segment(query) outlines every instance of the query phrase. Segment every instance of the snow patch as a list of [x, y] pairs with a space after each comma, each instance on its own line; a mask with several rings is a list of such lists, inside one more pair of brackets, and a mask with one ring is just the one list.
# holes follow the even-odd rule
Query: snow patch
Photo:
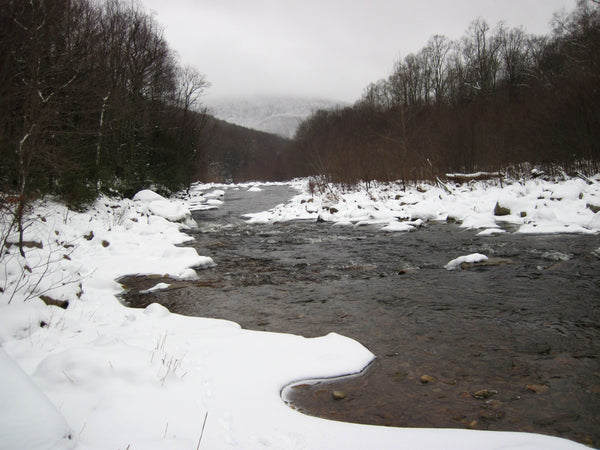
[[[310, 190], [308, 181], [298, 185], [303, 191], [284, 205], [280, 205], [268, 211], [244, 215], [247, 223], [270, 223], [293, 220], [320, 220], [342, 225], [373, 225], [388, 231], [409, 231], [409, 227], [401, 224], [407, 220], [420, 220], [424, 223], [434, 221], [446, 221], [453, 222], [466, 229], [481, 230], [481, 236], [497, 234], [512, 229], [525, 234], [583, 233], [587, 234], [600, 232], [600, 212], [595, 213], [588, 206], [590, 199], [597, 202], [600, 197], [600, 183], [589, 184], [580, 179], [552, 182], [537, 178], [525, 180], [504, 180], [502, 187], [490, 181], [473, 181], [466, 184], [443, 188], [437, 185], [402, 186], [398, 183], [375, 183], [367, 189], [363, 184], [349, 189], [331, 185], [321, 193]], [[496, 204], [505, 208], [511, 212], [505, 215], [494, 215]]]
[[70, 449], [76, 446], [74, 435], [63, 416], [58, 410], [17, 364], [0, 347], [0, 372], [1, 376], [0, 389], [0, 449]]
[[489, 260], [487, 256], [479, 253], [474, 253], [468, 255], [457, 257], [459, 258], [454, 259], [447, 263], [444, 267], [448, 270], [455, 270], [461, 267], [462, 263], [475, 263]]

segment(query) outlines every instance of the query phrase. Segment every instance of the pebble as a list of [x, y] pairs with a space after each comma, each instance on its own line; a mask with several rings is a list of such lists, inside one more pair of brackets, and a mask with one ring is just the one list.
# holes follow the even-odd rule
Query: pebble
[[504, 418], [505, 414], [504, 411], [503, 411], [484, 410], [479, 413], [479, 418], [480, 418], [486, 421], [497, 421], [503, 418]]
[[473, 397], [479, 399], [487, 399], [498, 393], [498, 391], [489, 389], [482, 389], [472, 394]]
[[340, 400], [345, 398], [347, 394], [343, 391], [336, 390], [332, 392], [332, 395], [335, 400]]
[[547, 392], [549, 390], [549, 386], [541, 384], [528, 384], [526, 387], [528, 391], [539, 394]]
[[425, 384], [430, 383], [435, 381], [435, 378], [429, 375], [422, 375], [420, 378], [421, 383]]

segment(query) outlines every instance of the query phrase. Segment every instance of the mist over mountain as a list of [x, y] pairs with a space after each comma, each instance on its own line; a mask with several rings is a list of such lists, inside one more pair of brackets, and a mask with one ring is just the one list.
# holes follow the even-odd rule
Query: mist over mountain
[[339, 106], [347, 106], [347, 103], [325, 99], [273, 96], [251, 96], [249, 97], [234, 97], [220, 98], [207, 100], [206, 105], [211, 115], [227, 122], [289, 138], [293, 138], [299, 123], [317, 109], [327, 109]]

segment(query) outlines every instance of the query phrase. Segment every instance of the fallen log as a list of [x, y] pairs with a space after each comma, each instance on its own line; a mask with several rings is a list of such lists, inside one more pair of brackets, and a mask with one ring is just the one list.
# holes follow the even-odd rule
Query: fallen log
[[474, 173], [467, 174], [457, 173], [449, 173], [445, 175], [446, 179], [456, 182], [464, 183], [472, 181], [490, 180], [495, 179], [499, 179], [501, 182], [504, 177], [504, 174], [497, 172], [478, 172]]

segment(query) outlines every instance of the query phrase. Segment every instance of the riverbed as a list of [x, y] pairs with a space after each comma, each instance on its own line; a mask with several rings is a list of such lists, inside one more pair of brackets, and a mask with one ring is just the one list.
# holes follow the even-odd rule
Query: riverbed
[[[253, 226], [242, 221], [241, 214], [265, 210], [290, 198], [296, 192], [287, 186], [268, 186], [262, 192], [228, 189], [220, 209], [194, 213], [199, 229], [192, 232], [198, 254], [212, 257], [217, 266], [199, 271], [198, 281], [173, 282], [168, 290], [140, 293], [161, 279], [123, 279], [129, 289], [124, 301], [139, 308], [158, 301], [175, 313], [232, 320], [249, 329], [298, 334], [309, 337], [335, 332], [358, 340], [376, 355], [376, 359], [361, 375], [335, 380], [300, 383], [283, 391], [285, 402], [302, 412], [331, 419], [388, 426], [462, 428], [533, 432], [563, 437], [600, 447], [600, 260], [591, 252], [600, 247], [599, 235], [521, 235], [510, 233], [484, 237], [453, 224], [432, 222], [411, 233], [384, 232], [377, 226], [348, 227], [310, 221], [297, 221]], [[453, 258], [479, 252], [491, 258], [492, 264], [446, 270], [444, 266]]]

